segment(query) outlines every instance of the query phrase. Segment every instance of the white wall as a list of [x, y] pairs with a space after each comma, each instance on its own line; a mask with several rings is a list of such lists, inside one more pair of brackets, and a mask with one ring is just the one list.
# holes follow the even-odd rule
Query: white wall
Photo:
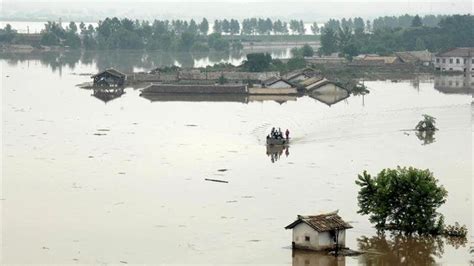
[[[318, 232], [305, 223], [301, 223], [299, 224], [293, 228], [293, 242], [295, 243], [296, 247], [302, 248], [315, 249], [315, 250], [319, 249], [319, 247]], [[306, 236], [310, 237], [310, 241], [306, 241], [305, 238]]]
[[[474, 60], [474, 57], [466, 57], [466, 63], [464, 63], [464, 58], [462, 57], [436, 57], [434, 60], [434, 64], [435, 68], [440, 70], [441, 71], [464, 71], [465, 68], [467, 73], [468, 72], [474, 72], [474, 70], [472, 60]], [[457, 63], [457, 60], [459, 60], [459, 63]], [[437, 62], [438, 60], [439, 58], [439, 62]], [[445, 60], [444, 64], [443, 60]], [[452, 64], [451, 62], [452, 59]]]

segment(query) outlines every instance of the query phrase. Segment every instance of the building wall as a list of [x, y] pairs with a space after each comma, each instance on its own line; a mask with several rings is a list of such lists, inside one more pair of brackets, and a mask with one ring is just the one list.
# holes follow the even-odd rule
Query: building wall
[[[298, 248], [306, 249], [319, 250], [319, 241], [318, 232], [316, 231], [308, 225], [304, 223], [299, 224], [293, 228], [293, 242], [295, 243], [295, 247]], [[306, 240], [306, 237], [309, 237], [309, 241]]]
[[307, 79], [307, 77], [303, 74], [301, 74], [297, 76], [292, 78], [292, 79], [289, 80], [289, 81], [297, 83], [297, 82]]
[[[335, 244], [334, 238], [330, 232], [318, 232], [308, 225], [304, 223], [301, 223], [293, 228], [293, 240], [296, 248], [305, 249], [318, 250], [322, 250], [326, 249], [333, 248]], [[339, 245], [345, 247], [345, 230], [341, 230], [339, 233]], [[307, 237], [310, 237], [308, 242]]]
[[435, 68], [436, 69], [442, 71], [449, 71], [470, 72], [474, 72], [474, 62], [473, 64], [474, 57], [440, 57], [436, 56], [433, 63]]

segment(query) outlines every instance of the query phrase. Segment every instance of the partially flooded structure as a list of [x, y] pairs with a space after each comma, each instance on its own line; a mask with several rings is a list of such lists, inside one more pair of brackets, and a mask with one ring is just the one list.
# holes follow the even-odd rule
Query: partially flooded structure
[[109, 68], [90, 77], [93, 79], [93, 85], [99, 87], [114, 87], [123, 86], [125, 83], [127, 76], [127, 75], [119, 71], [112, 68]]
[[435, 57], [434, 62], [434, 66], [436, 70], [444, 72], [444, 71], [453, 72], [474, 72], [474, 47], [460, 47], [452, 49], [439, 53]]
[[94, 87], [92, 96], [106, 103], [110, 101], [120, 97], [125, 93], [123, 87], [105, 87], [103, 88], [95, 88]]
[[303, 249], [319, 251], [330, 250], [342, 248], [345, 248], [346, 230], [352, 228], [350, 224], [344, 221], [336, 212], [329, 213], [310, 216], [297, 215], [297, 220], [285, 227], [285, 229], [293, 229], [292, 247], [298, 249]]

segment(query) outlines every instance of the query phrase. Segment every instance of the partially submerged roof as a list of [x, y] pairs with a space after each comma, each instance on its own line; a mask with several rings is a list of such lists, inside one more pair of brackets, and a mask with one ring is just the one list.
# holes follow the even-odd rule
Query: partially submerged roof
[[322, 80], [324, 79], [322, 77], [314, 76], [312, 77], [302, 81], [299, 83], [300, 85], [305, 87], [313, 84]]
[[474, 47], [460, 47], [458, 48], [454, 48], [437, 54], [438, 57], [465, 57], [474, 56]]
[[411, 62], [415, 62], [419, 61], [424, 62], [430, 62], [432, 58], [432, 54], [428, 51], [426, 50], [422, 50], [424, 51], [411, 51], [399, 52], [395, 52], [395, 55], [403, 62], [407, 62], [407, 63]]
[[394, 56], [366, 56], [361, 60], [368, 61], [382, 61], [386, 64], [388, 64], [395, 63], [398, 59], [398, 57]]
[[264, 87], [269, 87], [278, 82], [281, 82], [286, 83], [289, 87], [293, 87], [293, 84], [286, 80], [281, 78], [278, 78], [274, 79], [273, 78], [265, 80], [263, 84], [266, 86]]
[[349, 229], [353, 227], [350, 224], [344, 221], [336, 212], [331, 212], [333, 213], [329, 213], [311, 216], [306, 216], [298, 215], [296, 221], [285, 227], [285, 229], [292, 229], [302, 222], [308, 225], [318, 232], [324, 232], [334, 230]]
[[105, 73], [107, 73], [113, 76], [115, 76], [119, 78], [125, 78], [126, 76], [127, 75], [115, 69], [111, 68], [108, 69], [106, 69], [92, 76], [91, 77], [91, 78], [95, 78], [95, 77], [103, 75]]

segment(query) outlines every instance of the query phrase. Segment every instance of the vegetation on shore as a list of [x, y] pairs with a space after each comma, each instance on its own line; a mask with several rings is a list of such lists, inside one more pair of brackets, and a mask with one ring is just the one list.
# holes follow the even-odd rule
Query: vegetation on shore
[[369, 30], [365, 30], [363, 22], [357, 26], [349, 27], [343, 23], [334, 22], [334, 20], [330, 20], [321, 32], [321, 47], [318, 52], [324, 55], [328, 55], [336, 52], [351, 60], [355, 56], [359, 54], [368, 54], [373, 53], [383, 55], [387, 55], [397, 51], [424, 50], [428, 50], [434, 52], [453, 47], [470, 47], [474, 46], [473, 27], [474, 29], [474, 16], [470, 15], [454, 15], [452, 16], [445, 16], [440, 19], [438, 24], [433, 25], [434, 21], [429, 20], [430, 24], [424, 25], [422, 19], [418, 16], [413, 17], [411, 24], [404, 23], [402, 28], [401, 23], [395, 24], [388, 24], [389, 19], [378, 20], [374, 20], [374, 25]]

